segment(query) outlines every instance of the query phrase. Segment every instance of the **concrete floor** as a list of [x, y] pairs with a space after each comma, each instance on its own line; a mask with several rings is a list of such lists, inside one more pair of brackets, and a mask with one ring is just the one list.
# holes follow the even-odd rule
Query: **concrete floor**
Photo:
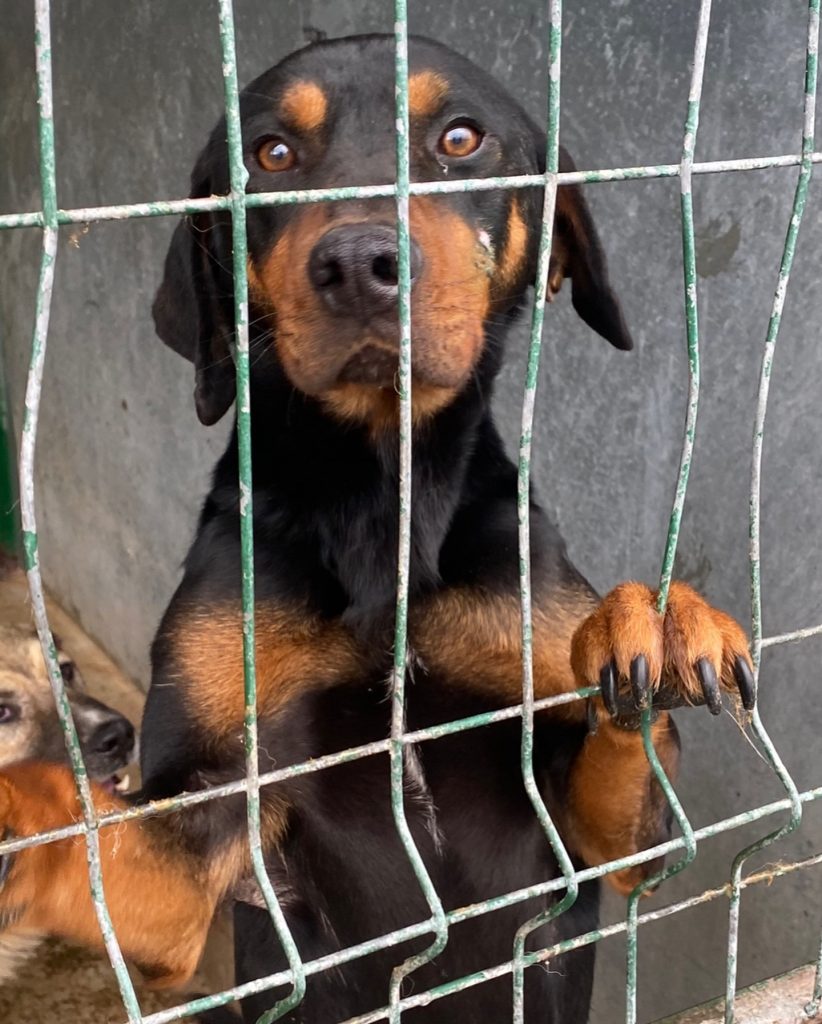
[[[17, 979], [0, 988], [0, 1021], [6, 1024], [43, 1024], [47, 1021], [58, 1021], [62, 1024], [121, 1024], [126, 1018], [113, 972], [106, 958], [56, 941], [48, 941], [21, 969]], [[101, 649], [54, 602], [48, 601], [48, 608], [51, 625], [66, 652], [73, 658], [86, 682], [90, 693], [119, 710], [136, 724], [141, 718], [144, 695]], [[233, 984], [229, 922], [220, 919], [215, 925], [199, 970], [187, 992], [194, 993], [214, 992]], [[23, 573], [13, 565], [0, 562], [0, 623], [26, 624], [30, 621], [27, 586]], [[185, 993], [149, 993], [134, 974], [141, 1011], [146, 1014], [174, 1006], [187, 998]], [[129, 779], [136, 785], [136, 774], [133, 769]]]
[[[807, 1024], [812, 1020], [819, 1020], [815, 1008], [808, 1012], [814, 987], [816, 967], [812, 964], [797, 969], [785, 975], [759, 983], [742, 992], [738, 993], [735, 1006], [736, 1019], [747, 1024]], [[718, 1000], [706, 1005], [666, 1019], [656, 1024], [724, 1024], [724, 1000]]]

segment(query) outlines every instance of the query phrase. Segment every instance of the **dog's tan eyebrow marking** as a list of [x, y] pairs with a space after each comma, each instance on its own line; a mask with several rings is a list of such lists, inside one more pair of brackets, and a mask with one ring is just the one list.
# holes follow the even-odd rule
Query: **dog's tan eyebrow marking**
[[409, 78], [409, 114], [414, 117], [423, 117], [430, 116], [438, 111], [449, 89], [449, 84], [443, 76], [431, 70], [426, 70], [412, 74]]
[[320, 86], [312, 81], [300, 80], [291, 84], [286, 90], [280, 102], [280, 114], [295, 131], [308, 133], [316, 131], [322, 127], [325, 122], [328, 106], [327, 96]]

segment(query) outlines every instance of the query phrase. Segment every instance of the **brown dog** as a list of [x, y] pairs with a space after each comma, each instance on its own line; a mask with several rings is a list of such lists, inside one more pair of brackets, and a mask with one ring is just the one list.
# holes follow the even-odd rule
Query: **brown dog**
[[[38, 638], [34, 630], [0, 623], [0, 767], [33, 760], [67, 764], [66, 749]], [[126, 781], [117, 775], [136, 757], [136, 734], [128, 720], [116, 711], [86, 694], [82, 678], [74, 663], [64, 651], [58, 650], [59, 661], [87, 769], [91, 777], [111, 792], [123, 789]], [[0, 983], [7, 981], [14, 975], [20, 963], [34, 951], [42, 936], [39, 932], [12, 926], [4, 928], [0, 917]]]

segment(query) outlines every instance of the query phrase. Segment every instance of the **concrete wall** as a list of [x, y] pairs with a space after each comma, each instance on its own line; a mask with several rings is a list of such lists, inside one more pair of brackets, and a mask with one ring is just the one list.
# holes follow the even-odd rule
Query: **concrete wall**
[[[130, 672], [145, 681], [148, 641], [176, 581], [208, 475], [226, 431], [199, 427], [191, 404], [192, 374], [153, 334], [148, 308], [173, 223], [163, 219], [64, 230], [61, 237], [40, 436], [38, 493], [44, 567], [49, 586]], [[686, 378], [677, 181], [650, 181], [591, 186], [588, 193], [639, 348], [631, 356], [613, 352], [575, 320], [566, 295], [548, 312], [535, 462], [541, 494], [563, 528], [575, 563], [603, 590], [626, 576], [654, 580], [659, 570], [683, 424]], [[215, 5], [163, 0], [74, 0], [54, 6], [55, 99], [60, 205], [69, 207], [184, 195], [190, 163], [222, 105]], [[796, 172], [784, 169], [695, 180], [704, 388], [698, 441], [677, 572], [745, 621], [749, 613], [746, 553], [749, 455], [758, 367]], [[563, 57], [563, 140], [583, 168], [678, 161], [697, 0], [570, 0], [566, 5]], [[763, 477], [763, 571], [766, 631], [772, 633], [822, 622], [819, 574], [822, 424], [818, 411], [822, 382], [819, 196], [812, 189], [773, 377]], [[801, 0], [729, 0], [717, 5], [710, 39], [698, 158], [711, 159], [797, 152], [800, 139], [805, 5]], [[448, 42], [489, 68], [539, 117], [544, 109], [546, 4], [537, 0], [424, 0], [412, 4], [412, 28]], [[645, 929], [640, 942], [640, 1019], [648, 1020], [713, 996], [723, 988], [726, 905], [721, 901]], [[781, 790], [727, 715], [718, 723], [697, 712], [680, 716], [688, 756], [680, 790], [688, 812], [698, 825], [779, 797]], [[32, 16], [24, 0], [0, 0], [4, 31], [0, 40], [0, 211], [37, 208]], [[238, 0], [237, 9], [241, 79], [247, 81], [319, 29], [331, 35], [392, 28], [388, 0]], [[806, 872], [743, 898], [740, 978], [745, 983], [811, 958], [816, 948], [822, 908], [818, 874]], [[800, 786], [820, 785], [820, 640], [766, 654], [762, 679], [762, 713]], [[19, 427], [39, 241], [34, 232], [0, 232], [2, 338], [13, 414]], [[703, 844], [695, 868], [665, 886], [658, 903], [724, 882], [742, 834], [737, 832]], [[622, 944], [616, 938], [603, 946], [594, 1021], [622, 1019]], [[521, 334], [504, 370], [498, 409], [508, 439], [515, 440], [525, 347]], [[769, 854], [772, 859], [819, 851], [822, 841], [819, 815], [810, 807], [802, 834]]]

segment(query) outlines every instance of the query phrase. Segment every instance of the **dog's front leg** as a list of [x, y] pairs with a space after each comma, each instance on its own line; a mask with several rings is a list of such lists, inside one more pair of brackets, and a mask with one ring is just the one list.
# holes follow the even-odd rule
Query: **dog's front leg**
[[[597, 865], [633, 854], [666, 841], [671, 835], [672, 813], [647, 759], [639, 729], [641, 708], [653, 707], [652, 739], [659, 759], [669, 778], [675, 778], [679, 760], [679, 738], [667, 708], [706, 704], [714, 715], [721, 710], [723, 692], [746, 709], [754, 707], [753, 679], [745, 634], [733, 618], [707, 604], [697, 593], [683, 583], [672, 583], [665, 615], [656, 611], [656, 594], [643, 584], [625, 583], [611, 592], [573, 634], [571, 659], [578, 686], [601, 684], [603, 697], [595, 702], [597, 722], [586, 738], [571, 770], [567, 828], [572, 845], [588, 864]], [[616, 889], [626, 893], [662, 866], [659, 859], [608, 875]]]

